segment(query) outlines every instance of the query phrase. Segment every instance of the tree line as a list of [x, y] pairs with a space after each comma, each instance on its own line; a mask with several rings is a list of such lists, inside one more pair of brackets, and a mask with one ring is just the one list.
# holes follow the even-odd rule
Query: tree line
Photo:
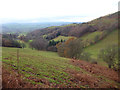
[[26, 44], [22, 43], [19, 42], [17, 36], [19, 35], [13, 34], [3, 34], [2, 37], [2, 46], [5, 47], [11, 47], [24, 48], [26, 46], [24, 45]]
[[51, 40], [49, 41], [41, 37], [42, 38], [35, 39], [30, 43], [30, 47], [33, 49], [40, 50], [45, 50], [50, 51], [57, 52], [57, 50], [56, 45], [61, 42], [65, 42], [66, 41], [61, 39], [60, 41]]

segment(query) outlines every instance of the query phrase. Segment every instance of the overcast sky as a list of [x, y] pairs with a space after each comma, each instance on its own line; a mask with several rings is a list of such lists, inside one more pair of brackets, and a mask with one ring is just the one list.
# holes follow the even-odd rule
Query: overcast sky
[[37, 18], [44, 20], [45, 19], [49, 21], [56, 21], [73, 22], [84, 22], [89, 21], [93, 19], [98, 18], [98, 17], [113, 13], [118, 11], [118, 1], [120, 0], [0, 0], [0, 19], [7, 22], [7, 21], [22, 20], [31, 20], [31, 22], [39, 22], [36, 20], [38, 20]]

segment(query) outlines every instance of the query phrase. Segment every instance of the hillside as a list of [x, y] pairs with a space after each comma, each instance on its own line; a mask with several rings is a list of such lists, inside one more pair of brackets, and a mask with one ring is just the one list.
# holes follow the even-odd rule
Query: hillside
[[118, 21], [118, 12], [116, 12], [116, 13], [104, 16], [96, 19], [89, 22], [84, 23], [80, 24], [76, 24], [76, 23], [64, 26], [60, 26], [52, 27], [52, 28], [50, 27], [42, 29], [39, 29], [28, 34], [27, 37], [32, 39], [35, 37], [33, 36], [39, 37], [45, 35], [47, 35], [47, 39], [49, 39], [50, 40], [55, 38], [60, 35], [63, 36], [71, 36], [80, 37], [86, 34], [87, 33], [93, 32], [96, 31], [112, 30], [113, 30], [117, 29], [118, 23], [117, 25]]
[[[16, 87], [17, 88], [53, 88], [119, 88], [120, 86], [120, 80], [118, 75], [119, 73], [119, 67], [116, 66], [120, 64], [117, 61], [118, 50], [117, 46], [114, 48], [110, 48], [106, 49], [109, 51], [110, 49], [110, 52], [102, 52], [103, 55], [100, 57], [98, 57], [100, 50], [105, 48], [111, 45], [118, 44], [118, 37], [117, 16], [118, 12], [116, 12], [116, 13], [104, 16], [88, 22], [80, 24], [81, 23], [74, 23], [66, 25], [58, 26], [53, 26], [42, 29], [39, 29], [31, 32], [24, 36], [25, 35], [9, 34], [3, 34], [2, 37], [3, 37], [2, 44], [2, 51], [3, 73], [3, 87], [12, 88]], [[101, 59], [101, 57], [105, 57], [105, 59]], [[107, 55], [107, 60], [106, 58]]]
[[85, 41], [88, 40], [93, 40], [96, 35], [100, 35], [104, 32], [100, 31], [97, 31], [93, 32], [89, 33], [89, 32], [84, 35], [81, 37], [80, 38]]
[[[71, 60], [67, 58], [59, 57], [57, 53], [44, 51], [40, 51], [34, 50], [27, 48], [23, 49], [19, 49], [19, 63], [17, 63], [17, 56], [16, 58], [17, 52], [17, 48], [11, 48], [3, 47], [2, 57], [3, 65], [3, 87], [13, 88], [14, 87], [20, 88], [21, 87], [25, 87], [30, 88], [28, 87], [35, 88], [50, 88], [54, 87], [61, 88], [65, 87], [68, 88], [109, 88], [115, 88], [120, 87], [117, 85], [120, 85], [118, 80], [118, 76], [117, 72], [111, 69], [95, 64], [91, 64], [87, 62], [83, 61], [80, 60], [80, 61]], [[8, 83], [8, 81], [11, 81], [11, 83]], [[17, 74], [19, 71], [19, 75]], [[19, 66], [19, 68], [16, 67]]]
[[[105, 36], [107, 37], [97, 43], [93, 45], [89, 46], [85, 48], [85, 51], [91, 53], [94, 58], [97, 58], [97, 56], [100, 50], [114, 44], [116, 44], [117, 46], [118, 42], [118, 30], [115, 30], [111, 32], [110, 31], [109, 35]], [[90, 36], [86, 37], [84, 38], [90, 38], [88, 37]]]
[[[118, 19], [117, 21], [118, 16], [118, 12], [115, 13], [111, 14], [110, 14], [96, 19], [86, 23], [79, 24], [75, 23], [63, 26], [58, 26], [50, 27], [34, 31], [30, 33], [25, 37], [29, 40], [30, 40], [38, 38], [42, 36], [48, 40], [48, 41], [51, 40], [55, 40], [55, 41], [63, 39], [64, 40], [68, 40], [68, 38], [73, 37], [79, 38], [83, 40], [85, 42], [86, 46], [87, 47], [83, 50], [86, 52], [90, 53], [92, 58], [96, 60], [98, 56], [99, 51], [104, 48], [110, 45], [117, 44], [118, 40], [117, 41], [118, 36], [117, 25]], [[96, 36], [103, 37], [95, 43], [94, 41]], [[102, 61], [98, 60], [100, 61], [97, 60], [97, 62], [106, 66], [106, 63]], [[93, 45], [90, 45], [90, 43], [93, 43]], [[106, 33], [107, 31], [107, 35]]]
[[[86, 49], [85, 47], [84, 51], [90, 53], [92, 58], [96, 60], [98, 56], [100, 50], [110, 45], [117, 44], [117, 39], [118, 33], [117, 29], [118, 23], [117, 25], [118, 21], [118, 12], [104, 16], [98, 18], [89, 22], [83, 23], [81, 24], [75, 23], [62, 26], [56, 26], [48, 27], [43, 29], [39, 29], [27, 34], [26, 39], [31, 40], [36, 39], [42, 37], [43, 37], [49, 41], [51, 40], [60, 41], [61, 39], [63, 40], [67, 40], [72, 37], [74, 37], [82, 39], [84, 41]], [[95, 41], [94, 43], [96, 35], [97, 36], [101, 37], [101, 39], [98, 39], [96, 43]], [[101, 64], [106, 65], [106, 63], [102, 61], [98, 60], [96, 61], [100, 63]], [[90, 44], [92, 43], [93, 45]]]
[[[91, 54], [91, 56], [93, 59], [94, 60], [98, 62], [98, 64], [105, 66], [107, 66], [106, 62], [104, 62], [104, 61], [99, 59], [98, 61], [98, 55], [101, 49], [104, 49], [108, 47], [109, 46], [114, 45], [118, 45], [118, 30], [114, 30], [108, 34], [104, 39], [100, 40], [96, 43], [92, 45], [90, 45], [84, 48], [84, 52], [86, 52], [90, 54]], [[104, 32], [100, 32], [96, 31], [98, 32], [90, 33], [89, 34], [82, 36], [84, 37], [80, 37], [84, 40], [88, 40], [86, 41], [93, 40], [95, 39], [93, 38], [97, 35], [99, 35]]]

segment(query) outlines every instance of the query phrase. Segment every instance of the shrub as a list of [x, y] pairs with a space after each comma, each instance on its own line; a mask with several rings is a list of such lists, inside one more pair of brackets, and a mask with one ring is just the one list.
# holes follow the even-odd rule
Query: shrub
[[88, 61], [91, 61], [92, 60], [91, 55], [91, 54], [87, 52], [83, 52], [82, 54], [81, 52], [80, 59]]
[[92, 61], [91, 64], [97, 64], [97, 61]]
[[23, 43], [21, 43], [21, 47], [24, 48], [27, 46]]
[[118, 68], [118, 46], [117, 45], [113, 45], [111, 46], [110, 46], [106, 48], [101, 50], [98, 56], [98, 58], [103, 60], [108, 64], [109, 68], [119, 69]]
[[63, 57], [65, 57], [64, 53], [65, 47], [65, 43], [60, 43], [62, 42], [59, 43], [56, 45], [58, 54]]
[[97, 35], [94, 37], [94, 41], [96, 44], [99, 40], [99, 37], [101, 36]]
[[50, 51], [57, 52], [57, 50], [56, 46], [49, 46], [47, 49], [47, 51]]

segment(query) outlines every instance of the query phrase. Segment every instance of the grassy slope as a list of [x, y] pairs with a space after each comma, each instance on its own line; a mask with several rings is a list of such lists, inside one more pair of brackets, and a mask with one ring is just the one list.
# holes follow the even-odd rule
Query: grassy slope
[[114, 30], [116, 31], [111, 32], [106, 38], [101, 41], [100, 41], [94, 45], [88, 46], [90, 47], [85, 48], [85, 52], [88, 52], [92, 54], [92, 57], [96, 59], [98, 54], [99, 54], [99, 52], [101, 49], [106, 47], [110, 45], [117, 44], [118, 44], [118, 30]]
[[[74, 74], [76, 75], [80, 75], [75, 72], [75, 71], [80, 72], [82, 72], [82, 75], [86, 75], [83, 77], [84, 76], [79, 77], [82, 78], [87, 82], [86, 78], [89, 78], [92, 80], [93, 79], [92, 77], [97, 78], [102, 78], [102, 82], [105, 83], [112, 83], [116, 84], [116, 82], [112, 80], [112, 82], [110, 79], [100, 75], [94, 74], [91, 73], [83, 69], [78, 66], [73, 65], [71, 64], [69, 59], [67, 58], [59, 57], [57, 53], [45, 51], [42, 51], [32, 50], [28, 48], [24, 48], [26, 49], [19, 49], [19, 59], [20, 57], [19, 66], [19, 73], [22, 74], [22, 78], [33, 84], [41, 85], [40, 86], [40, 87], [55, 87], [59, 85], [63, 87], [76, 87], [83, 88], [88, 87], [90, 82], [87, 83], [83, 85], [80, 85], [82, 84], [75, 81], [76, 80]], [[7, 67], [8, 68], [12, 67], [12, 68], [16, 70], [17, 62], [16, 51], [17, 53], [17, 48], [12, 48], [2, 47], [2, 57], [3, 65]], [[46, 79], [50, 84], [51, 85], [47, 86]], [[70, 70], [70, 71], [72, 74], [66, 72], [66, 70]], [[98, 82], [100, 85], [102, 84]], [[88, 76], [92, 76], [90, 77]], [[42, 83], [41, 81], [42, 79]], [[86, 76], [87, 74], [87, 77]]]
[[[70, 82], [69, 79], [70, 78], [72, 77], [65, 72], [63, 71], [66, 70], [68, 68], [78, 70], [80, 70], [80, 68], [74, 66], [69, 64], [69, 60], [67, 58], [59, 57], [57, 53], [52, 52], [40, 51], [32, 50], [27, 48], [25, 49], [19, 49], [20, 61], [20, 66], [21, 74], [22, 72], [25, 76], [25, 78], [30, 77], [28, 76], [32, 76], [34, 77], [47, 79], [48, 81], [54, 84], [62, 84], [63, 81], [65, 83], [63, 84], [68, 84]], [[17, 66], [15, 65], [17, 65], [16, 60], [16, 56], [17, 48], [9, 48], [3, 47], [3, 53], [2, 51], [3, 57], [2, 56], [3, 60], [3, 64], [4, 62], [9, 64]], [[30, 82], [34, 83], [36, 82], [32, 81]], [[73, 83], [73, 87], [75, 84], [76, 83]], [[12, 67], [15, 69], [16, 69], [16, 67]], [[37, 83], [40, 84], [42, 83]], [[55, 77], [55, 81], [54, 79]]]
[[99, 35], [103, 32], [97, 31], [96, 32], [88, 33], [81, 37], [81, 39], [85, 40], [89, 39], [87, 40], [93, 40], [96, 35]]

